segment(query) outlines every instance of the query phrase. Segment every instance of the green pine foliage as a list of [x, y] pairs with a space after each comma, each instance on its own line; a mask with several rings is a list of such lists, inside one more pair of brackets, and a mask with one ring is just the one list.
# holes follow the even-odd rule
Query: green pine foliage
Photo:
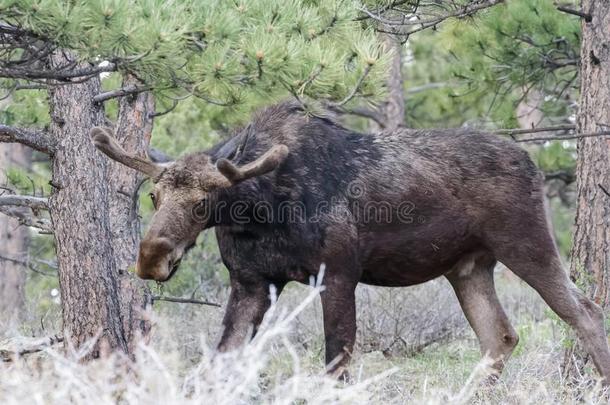
[[53, 0], [0, 0], [0, 13], [6, 22], [29, 30], [77, 53], [82, 60], [115, 62], [121, 71], [133, 73], [166, 97], [174, 97], [191, 94], [220, 105], [233, 105], [290, 94], [339, 102], [349, 98], [354, 89], [369, 100], [379, 97], [387, 60], [374, 32], [354, 19], [358, 14], [357, 3], [350, 0], [322, 0], [316, 1], [286, 0], [258, 0], [242, 1], [214, 0], [202, 2], [191, 0], [100, 0], [60, 2]]
[[577, 65], [579, 56], [580, 28], [578, 18], [559, 12], [551, 0], [509, 1], [479, 13], [474, 19], [446, 21], [438, 30], [424, 32], [410, 40], [409, 46], [414, 62], [407, 66], [405, 76], [410, 88], [430, 83], [440, 83], [439, 87], [407, 97], [409, 119], [418, 126], [433, 126], [441, 120], [444, 125], [457, 126], [474, 121], [489, 127], [517, 127], [516, 106], [523, 98], [527, 92], [538, 91], [546, 96], [546, 101], [541, 107], [548, 125], [563, 120], [574, 112], [574, 101], [577, 95]]

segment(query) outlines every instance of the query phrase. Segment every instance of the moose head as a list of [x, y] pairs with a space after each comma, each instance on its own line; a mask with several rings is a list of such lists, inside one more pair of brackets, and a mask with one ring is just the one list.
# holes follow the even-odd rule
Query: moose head
[[209, 220], [210, 214], [213, 210], [218, 190], [227, 189], [245, 180], [270, 172], [283, 162], [288, 154], [288, 148], [284, 145], [275, 145], [254, 161], [239, 167], [227, 159], [222, 158], [213, 163], [211, 157], [204, 153], [198, 153], [185, 156], [173, 162], [160, 164], [125, 151], [106, 128], [94, 127], [90, 134], [95, 146], [110, 158], [142, 173], [153, 181], [155, 187], [150, 194], [155, 210], [148, 231], [141, 241], [136, 266], [136, 273], [140, 278], [151, 279], [161, 282], [169, 280], [176, 272], [183, 256], [194, 244], [199, 233], [211, 225]]

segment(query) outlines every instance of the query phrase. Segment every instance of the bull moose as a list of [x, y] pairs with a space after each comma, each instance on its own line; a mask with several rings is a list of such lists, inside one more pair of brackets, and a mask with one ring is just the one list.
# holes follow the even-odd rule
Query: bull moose
[[[575, 329], [603, 378], [610, 382], [610, 357], [601, 309], [578, 290], [565, 273], [545, 214], [542, 177], [526, 152], [509, 140], [470, 130], [401, 130], [377, 134], [363, 134], [348, 130], [330, 118], [309, 115], [293, 103], [282, 103], [263, 110], [231, 138], [204, 152], [190, 154], [165, 165], [126, 152], [105, 128], [93, 128], [91, 134], [95, 146], [107, 156], [148, 176], [155, 185], [151, 196], [155, 209], [149, 228], [140, 245], [136, 271], [139, 277], [163, 282], [175, 275], [182, 257], [194, 244], [199, 233], [214, 226], [222, 259], [230, 273], [231, 293], [223, 322], [224, 330], [218, 349], [225, 352], [240, 346], [256, 329], [270, 305], [270, 286], [274, 284], [278, 295], [289, 281], [307, 283], [325, 263], [324, 290], [321, 294], [323, 312], [326, 362], [330, 373], [338, 375], [344, 372], [355, 342], [356, 330], [355, 288], [359, 282], [380, 286], [409, 286], [444, 276], [451, 283], [463, 310], [480, 343], [481, 351], [494, 359], [493, 368], [498, 375], [519, 340], [495, 293], [493, 270], [498, 260], [535, 289], [557, 314]], [[287, 217], [279, 215], [286, 206], [299, 209]]]

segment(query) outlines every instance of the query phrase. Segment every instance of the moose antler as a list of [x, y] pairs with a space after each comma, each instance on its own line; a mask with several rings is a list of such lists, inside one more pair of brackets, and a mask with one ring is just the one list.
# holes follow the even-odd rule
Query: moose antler
[[220, 173], [229, 180], [231, 184], [235, 184], [250, 178], [265, 174], [273, 170], [281, 164], [286, 158], [288, 156], [289, 150], [286, 145], [281, 144], [274, 146], [257, 159], [256, 160], [241, 167], [238, 167], [228, 160], [223, 158], [218, 160], [216, 165]]
[[142, 158], [133, 154], [129, 153], [123, 149], [112, 135], [109, 129], [98, 127], [94, 127], [90, 133], [91, 138], [98, 149], [112, 159], [122, 164], [139, 171], [153, 179], [160, 175], [165, 168], [161, 165], [157, 164], [146, 158]]

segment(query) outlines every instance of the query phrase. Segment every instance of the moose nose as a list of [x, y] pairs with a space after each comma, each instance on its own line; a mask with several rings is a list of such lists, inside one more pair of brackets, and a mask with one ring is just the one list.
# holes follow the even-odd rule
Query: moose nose
[[164, 281], [169, 278], [173, 266], [172, 253], [175, 248], [175, 244], [170, 239], [162, 237], [156, 238], [145, 238], [140, 245], [140, 249], [136, 266], [136, 272], [139, 277], [143, 279], [150, 279], [158, 281]]

